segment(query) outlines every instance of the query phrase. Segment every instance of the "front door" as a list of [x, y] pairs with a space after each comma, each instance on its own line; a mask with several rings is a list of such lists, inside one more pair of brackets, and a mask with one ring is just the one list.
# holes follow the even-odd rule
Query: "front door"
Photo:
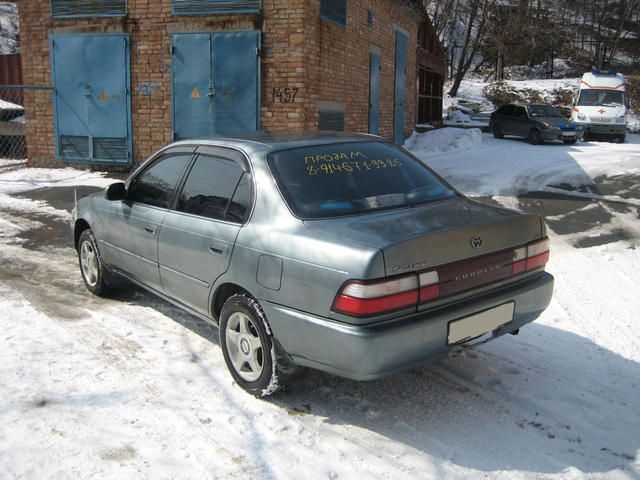
[[98, 236], [100, 250], [106, 264], [123, 272], [135, 280], [158, 291], [162, 291], [158, 263], [158, 239], [162, 222], [173, 201], [180, 178], [192, 157], [190, 152], [161, 155], [132, 179], [128, 186], [126, 200], [109, 202], [109, 209], [106, 213], [104, 225]]
[[129, 36], [121, 34], [61, 34], [51, 36], [51, 56], [54, 93], [57, 158], [62, 161], [122, 165], [130, 165], [132, 161], [129, 80]]
[[240, 31], [236, 32], [194, 33], [173, 34], [173, 95], [174, 139], [182, 139], [222, 134], [253, 132], [259, 129], [259, 73], [260, 31]]
[[405, 138], [404, 130], [405, 126], [405, 112], [406, 80], [407, 52], [408, 36], [397, 30], [396, 35], [396, 48], [395, 71], [394, 100], [394, 141], [400, 145], [404, 144]]

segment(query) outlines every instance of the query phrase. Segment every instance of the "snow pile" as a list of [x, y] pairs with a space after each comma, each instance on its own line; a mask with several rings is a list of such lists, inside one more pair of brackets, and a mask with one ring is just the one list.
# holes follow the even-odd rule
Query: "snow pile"
[[12, 103], [2, 99], [0, 99], [0, 110], [24, 110], [24, 108], [20, 105]]
[[447, 119], [459, 123], [471, 123], [472, 120], [470, 116], [458, 110], [454, 110], [454, 111], [449, 112]]
[[[457, 151], [458, 150], [467, 150], [481, 144], [482, 142], [482, 134], [480, 130], [475, 128], [467, 129], [447, 128], [443, 128], [422, 133], [414, 132], [405, 142], [404, 147], [410, 150], [417, 156], [423, 158], [431, 154]], [[461, 115], [465, 115], [458, 112]]]
[[0, 55], [19, 53], [19, 32], [18, 11], [17, 4], [15, 3], [0, 2]]
[[627, 130], [632, 133], [640, 133], [640, 117], [634, 113], [632, 112], [628, 115], [628, 119]]
[[486, 87], [487, 83], [480, 80], [463, 80], [460, 86], [456, 97], [451, 97], [447, 92], [451, 89], [451, 84], [445, 84], [444, 88], [443, 107], [443, 112], [446, 112], [456, 107], [461, 100], [467, 103], [471, 103], [480, 105], [480, 110], [494, 110], [495, 108], [492, 102], [487, 99], [484, 93], [484, 88]]

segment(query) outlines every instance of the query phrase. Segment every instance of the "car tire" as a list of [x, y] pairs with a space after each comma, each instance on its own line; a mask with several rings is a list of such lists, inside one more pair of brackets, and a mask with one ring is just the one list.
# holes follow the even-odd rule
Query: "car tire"
[[626, 135], [622, 135], [618, 137], [618, 143], [622, 144], [625, 143], [626, 139]]
[[494, 138], [499, 139], [503, 139], [504, 137], [504, 135], [501, 128], [499, 124], [495, 124], [492, 129]]
[[528, 138], [529, 143], [533, 145], [538, 145], [542, 143], [542, 140], [541, 135], [539, 130], [535, 128], [532, 128], [530, 132]]
[[81, 233], [78, 243], [77, 252], [82, 278], [87, 289], [92, 293], [99, 296], [103, 296], [108, 293], [109, 289], [105, 277], [105, 270], [100, 255], [95, 237], [91, 229], [86, 229]]
[[563, 142], [568, 145], [571, 145], [576, 143], [577, 141], [577, 139], [567, 139], [563, 140]]
[[256, 300], [245, 294], [236, 294], [227, 299], [223, 306], [220, 318], [220, 342], [225, 362], [236, 383], [247, 392], [255, 396], [264, 397], [275, 393], [281, 386], [278, 373], [279, 368], [275, 351], [274, 339], [261, 306]]

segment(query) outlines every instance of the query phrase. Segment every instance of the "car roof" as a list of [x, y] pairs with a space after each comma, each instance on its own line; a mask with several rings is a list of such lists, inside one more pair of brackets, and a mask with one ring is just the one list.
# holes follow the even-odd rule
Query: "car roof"
[[509, 104], [505, 104], [504, 106], [510, 105], [517, 106], [527, 107], [534, 106], [554, 106], [548, 103], [511, 103]]
[[216, 136], [196, 138], [174, 142], [168, 147], [187, 146], [233, 146], [246, 150], [255, 150], [257, 146], [270, 151], [314, 145], [321, 145], [337, 143], [371, 141], [389, 141], [381, 137], [369, 134], [340, 132], [277, 132], [273, 133], [258, 132], [245, 134], [232, 134], [224, 136]]

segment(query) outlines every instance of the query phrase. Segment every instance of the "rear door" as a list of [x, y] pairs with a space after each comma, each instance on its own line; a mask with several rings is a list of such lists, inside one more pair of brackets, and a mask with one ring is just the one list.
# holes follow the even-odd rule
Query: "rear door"
[[249, 172], [243, 157], [236, 152], [226, 149], [204, 149], [196, 159], [175, 202], [175, 207], [164, 216], [160, 232], [158, 250], [161, 280], [165, 292], [186, 305], [207, 315], [211, 287], [217, 278], [227, 270], [237, 235], [246, 218], [251, 198], [251, 181]]
[[514, 129], [514, 119], [513, 115], [515, 111], [515, 105], [507, 105], [502, 108], [497, 120], [502, 130], [503, 134], [508, 135], [513, 135], [515, 130]]
[[512, 124], [513, 126], [513, 134], [518, 136], [527, 137], [529, 134], [530, 126], [530, 122], [525, 106], [517, 106], [514, 115]]

